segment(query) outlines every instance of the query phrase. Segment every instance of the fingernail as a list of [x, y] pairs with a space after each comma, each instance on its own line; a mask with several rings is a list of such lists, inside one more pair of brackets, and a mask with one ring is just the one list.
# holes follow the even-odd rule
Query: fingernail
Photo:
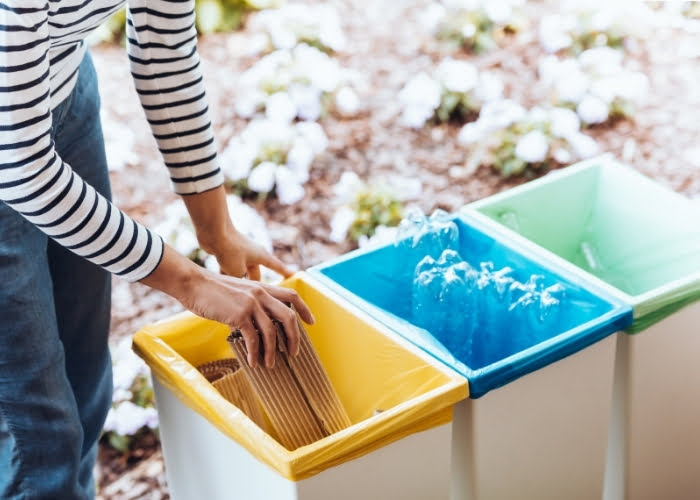
[[266, 364], [268, 369], [273, 369], [275, 365], [275, 358], [273, 357], [269, 359]]

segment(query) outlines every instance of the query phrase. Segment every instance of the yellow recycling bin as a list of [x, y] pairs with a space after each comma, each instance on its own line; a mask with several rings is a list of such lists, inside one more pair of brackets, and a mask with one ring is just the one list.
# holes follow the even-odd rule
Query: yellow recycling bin
[[215, 390], [195, 367], [233, 355], [225, 340], [229, 332], [227, 326], [186, 313], [144, 328], [134, 335], [134, 349], [151, 368], [160, 420], [160, 431], [171, 497], [175, 500], [241, 500], [264, 499], [276, 500], [357, 499], [447, 499], [449, 495], [452, 411], [454, 404], [468, 396], [467, 381], [438, 361], [390, 332], [381, 324], [350, 304], [336, 302], [319, 290], [303, 271], [283, 284], [297, 291], [314, 313], [316, 324], [307, 327], [310, 338], [352, 422], [350, 427], [296, 450], [287, 450]]

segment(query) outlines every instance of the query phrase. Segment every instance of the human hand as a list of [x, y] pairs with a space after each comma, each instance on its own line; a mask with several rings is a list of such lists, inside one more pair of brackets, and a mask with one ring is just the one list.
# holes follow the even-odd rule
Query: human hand
[[292, 355], [298, 354], [299, 347], [300, 331], [295, 312], [288, 304], [294, 307], [303, 321], [312, 325], [314, 319], [308, 307], [294, 290], [261, 283], [254, 281], [216, 274], [198, 266], [165, 245], [163, 258], [155, 271], [141, 281], [148, 286], [158, 289], [174, 297], [188, 309], [199, 316], [221, 322], [229, 326], [232, 330], [239, 329], [245, 340], [248, 352], [248, 363], [253, 368], [259, 361], [260, 341], [262, 337], [263, 357], [266, 367], [271, 368], [274, 364], [277, 342], [276, 329], [271, 320], [277, 320], [283, 325], [287, 339], [287, 348]]
[[292, 271], [275, 256], [267, 252], [265, 248], [251, 240], [231, 226], [227, 231], [219, 237], [215, 243], [208, 245], [200, 243], [206, 252], [216, 257], [221, 273], [235, 277], [247, 277], [252, 280], [259, 281], [261, 277], [260, 265], [262, 265], [280, 274], [286, 278], [292, 275]]
[[236, 230], [228, 212], [225, 192], [222, 186], [203, 193], [184, 196], [183, 200], [192, 219], [199, 244], [204, 251], [216, 257], [222, 273], [236, 277], [247, 277], [253, 280], [260, 280], [260, 265], [263, 265], [285, 277], [289, 277], [293, 272], [277, 258]]

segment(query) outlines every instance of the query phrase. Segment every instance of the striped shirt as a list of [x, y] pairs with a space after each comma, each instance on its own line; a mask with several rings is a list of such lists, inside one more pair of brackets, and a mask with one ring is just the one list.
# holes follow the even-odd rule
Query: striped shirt
[[[163, 244], [160, 238], [118, 210], [86, 183], [56, 154], [50, 134], [53, 110], [70, 94], [75, 85], [78, 68], [86, 49], [84, 38], [124, 4], [124, 0], [0, 0], [0, 198], [60, 244], [109, 271], [134, 282], [152, 273], [162, 257]], [[199, 193], [218, 186], [224, 181], [216, 162], [216, 150], [199, 66], [194, 23], [194, 0], [129, 0], [127, 8], [127, 50], [136, 90], [170, 175], [173, 188], [179, 194]]]

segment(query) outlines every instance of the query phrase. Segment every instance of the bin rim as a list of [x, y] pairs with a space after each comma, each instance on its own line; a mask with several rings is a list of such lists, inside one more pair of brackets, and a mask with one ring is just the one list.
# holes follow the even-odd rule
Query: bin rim
[[[485, 220], [475, 217], [469, 212], [459, 211], [451, 216], [495, 239], [498, 243], [531, 261], [540, 267], [580, 287], [608, 304], [610, 308], [607, 312], [539, 343], [479, 369], [473, 369], [465, 365], [462, 372], [423, 346], [417, 346], [469, 381], [469, 398], [476, 399], [496, 388], [501, 387], [540, 368], [571, 355], [592, 344], [631, 325], [634, 313], [628, 302], [595, 283], [584, 280], [568, 266], [549, 261], [536, 251], [540, 247], [523, 248], [502, 239], [504, 235]], [[394, 244], [388, 244], [357, 249], [329, 261], [310, 268], [308, 273], [323, 286], [339, 297], [375, 317], [399, 337], [405, 337], [400, 331], [410, 328], [413, 334], [426, 331], [397, 317], [353, 293], [323, 273], [324, 269]]]
[[[515, 194], [529, 192], [545, 185], [590, 169], [600, 168], [615, 169], [644, 178], [647, 182], [655, 182], [632, 168], [617, 161], [612, 155], [608, 153], [550, 173], [545, 176], [463, 206], [458, 212], [492, 228], [495, 233], [517, 242], [518, 246], [536, 254], [541, 254], [580, 279], [586, 281], [627, 303], [633, 308], [634, 324], [628, 329], [628, 333], [639, 333], [656, 321], [644, 321], [648, 317], [661, 310], [679, 308], [685, 305], [688, 299], [679, 301], [691, 294], [700, 295], [700, 269], [639, 294], [630, 294], [608, 283], [592, 273], [577, 266], [546, 248], [539, 245], [512, 229], [495, 221], [480, 211], [483, 207], [509, 198]], [[674, 191], [668, 190], [669, 195], [674, 196], [686, 203], [700, 214], [700, 208], [689, 199]]]
[[575, 175], [582, 171], [599, 168], [605, 165], [620, 165], [611, 153], [605, 153], [583, 161], [565, 167], [550, 171], [542, 176], [527, 182], [518, 185], [469, 203], [460, 208], [458, 212], [463, 210], [472, 208], [477, 210], [484, 206], [510, 198], [512, 195], [530, 191], [541, 185], [557, 182], [560, 178]]
[[[213, 387], [205, 395], [199, 395], [187, 383], [173, 391], [173, 381], [163, 377], [173, 375], [166, 364], [184, 363], [192, 369], [186, 374], [191, 377], [203, 377], [190, 363], [163, 339], [169, 335], [169, 325], [175, 322], [190, 322], [194, 325], [217, 324], [186, 311], [143, 327], [133, 336], [133, 349], [144, 360], [151, 370], [151, 375], [172, 392], [186, 405], [207, 419], [227, 436], [248, 450], [254, 456], [290, 480], [295, 481], [308, 478], [336, 465], [352, 460], [408, 435], [451, 422], [453, 405], [468, 397], [469, 389], [466, 380], [403, 338], [398, 338], [388, 331], [386, 326], [354, 306], [345, 302], [335, 301], [336, 305], [359, 317], [375, 330], [414, 355], [445, 377], [445, 381], [440, 386], [401, 402], [386, 410], [353, 424], [349, 427], [308, 445], [292, 450], [287, 449], [256, 425], [242, 412], [218, 394]], [[226, 424], [226, 417], [245, 420], [247, 429], [252, 431], [251, 435], [243, 436], [231, 425]], [[299, 280], [309, 283], [315, 287], [316, 283], [303, 270], [286, 281]], [[392, 431], [390, 435], [385, 435], [380, 432], [382, 428], [388, 428]], [[175, 373], [178, 382], [186, 380], [181, 374]], [[415, 414], [421, 418], [410, 419]], [[202, 415], [203, 411], [213, 418]]]

